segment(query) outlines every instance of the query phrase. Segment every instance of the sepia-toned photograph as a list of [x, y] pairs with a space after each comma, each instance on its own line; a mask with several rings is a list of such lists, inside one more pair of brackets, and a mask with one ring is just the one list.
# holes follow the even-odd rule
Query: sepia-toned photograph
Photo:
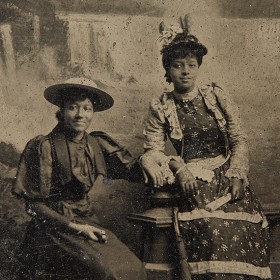
[[256, 280], [267, 279], [280, 280], [280, 101], [280, 0], [0, 0], [0, 280]]

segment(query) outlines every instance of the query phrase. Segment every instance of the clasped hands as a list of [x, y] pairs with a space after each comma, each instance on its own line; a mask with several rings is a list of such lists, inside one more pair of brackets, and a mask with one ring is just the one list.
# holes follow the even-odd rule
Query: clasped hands
[[[197, 181], [193, 175], [187, 168], [186, 166], [182, 167], [176, 171], [176, 180], [184, 194], [187, 196], [193, 196], [198, 194], [198, 185]], [[230, 180], [230, 184], [229, 188], [225, 191], [224, 195], [225, 195], [230, 192], [232, 197], [231, 201], [235, 201], [243, 198], [244, 194], [244, 189], [242, 180], [241, 180], [237, 178], [231, 178]]]
[[[187, 196], [194, 196], [198, 194], [198, 184], [196, 179], [184, 163], [174, 160], [170, 160], [169, 167], [172, 171], [175, 176], [175, 182], [180, 186], [183, 193]], [[151, 179], [154, 187], [159, 188], [165, 184], [165, 180], [164, 173], [162, 169], [159, 161], [150, 157], [143, 157], [141, 162], [143, 169], [144, 179], [145, 177], [145, 183], [148, 183], [149, 178]], [[244, 193], [244, 189], [242, 180], [237, 178], [230, 178], [230, 187], [226, 190], [225, 195], [230, 192], [232, 196], [232, 202], [243, 198]]]

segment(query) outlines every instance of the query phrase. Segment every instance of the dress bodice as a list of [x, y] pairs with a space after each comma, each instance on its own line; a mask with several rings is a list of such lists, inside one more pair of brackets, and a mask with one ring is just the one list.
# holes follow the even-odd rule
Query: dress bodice
[[225, 153], [225, 141], [224, 136], [219, 127], [211, 111], [206, 108], [202, 97], [199, 93], [196, 97], [191, 100], [181, 100], [175, 99], [176, 110], [183, 134], [183, 142], [172, 139], [173, 144], [179, 155], [186, 160], [197, 158], [214, 157]]

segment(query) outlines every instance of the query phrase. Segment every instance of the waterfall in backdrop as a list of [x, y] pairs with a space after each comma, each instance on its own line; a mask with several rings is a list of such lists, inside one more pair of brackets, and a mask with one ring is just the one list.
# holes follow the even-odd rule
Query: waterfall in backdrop
[[0, 103], [2, 107], [5, 105], [4, 93], [9, 91], [9, 85], [12, 85], [15, 81], [16, 83], [16, 65], [13, 45], [12, 34], [12, 29], [10, 24], [4, 24], [0, 26], [1, 43], [0, 48], [1, 53], [0, 60], [0, 79], [1, 83], [0, 88]]
[[68, 41], [70, 53], [70, 62], [72, 69], [80, 69], [84, 75], [98, 79], [106, 75], [111, 78], [113, 74], [114, 64], [111, 57], [110, 52], [109, 36], [106, 33], [106, 29], [102, 20], [95, 20], [93, 19], [83, 20], [82, 21], [83, 17], [77, 18], [77, 16], [71, 16], [67, 17], [68, 23]]

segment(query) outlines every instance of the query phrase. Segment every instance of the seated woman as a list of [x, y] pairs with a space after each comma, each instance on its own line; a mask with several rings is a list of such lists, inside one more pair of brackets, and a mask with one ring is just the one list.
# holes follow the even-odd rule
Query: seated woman
[[[215, 83], [197, 86], [196, 82], [202, 62], [203, 56], [207, 54], [207, 48], [199, 42], [197, 38], [189, 33], [187, 17], [177, 29], [173, 26], [167, 30], [162, 23], [160, 27], [162, 33], [160, 40], [163, 45], [161, 50], [163, 66], [166, 72], [165, 79], [175, 87], [173, 91], [164, 93], [159, 97], [152, 100], [148, 118], [145, 125], [144, 134], [146, 138], [144, 160], [155, 159], [163, 167], [155, 166], [153, 173], [153, 178], [158, 178], [155, 186], [159, 188], [164, 180], [170, 182], [175, 178], [175, 185], [169, 187], [180, 186], [182, 203], [179, 216], [181, 234], [184, 238], [192, 279], [267, 279], [271, 278], [269, 263], [268, 232], [267, 223], [259, 202], [247, 177], [249, 166], [248, 149], [245, 135], [241, 128], [239, 110], [225, 90]], [[208, 204], [228, 193], [231, 193], [232, 200], [214, 211], [207, 211]], [[165, 155], [165, 143], [168, 136], [178, 154], [178, 159], [171, 159]]]
[[19, 269], [19, 279], [68, 279], [93, 279], [97, 280], [114, 279], [130, 280], [135, 279], [146, 280], [146, 272], [140, 260], [111, 232], [100, 225], [98, 219], [98, 213], [94, 209], [94, 196], [103, 185], [104, 179], [109, 178], [113, 179], [120, 178], [136, 181], [141, 180], [142, 172], [137, 160], [132, 157], [129, 152], [121, 147], [105, 133], [95, 132], [87, 135], [86, 130], [92, 121], [95, 112], [107, 110], [114, 104], [111, 96], [97, 88], [93, 81], [86, 79], [72, 78], [64, 83], [51, 86], [45, 90], [44, 95], [47, 100], [60, 108], [57, 114], [58, 124], [48, 136], [38, 136], [29, 141], [22, 155], [19, 165], [13, 192], [17, 197], [25, 199], [27, 213], [31, 215], [32, 219], [27, 228], [24, 240], [18, 251]]

